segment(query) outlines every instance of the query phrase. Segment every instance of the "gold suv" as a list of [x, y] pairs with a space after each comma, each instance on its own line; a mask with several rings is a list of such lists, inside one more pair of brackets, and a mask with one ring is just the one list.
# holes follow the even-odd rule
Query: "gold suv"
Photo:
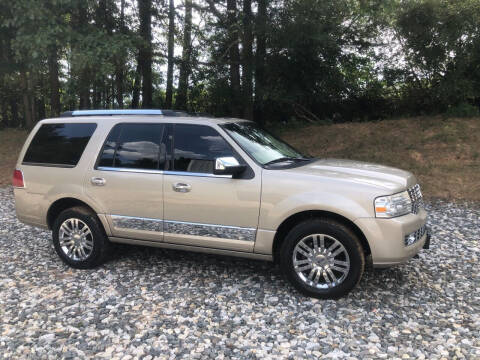
[[24, 223], [52, 230], [55, 250], [64, 262], [75, 268], [91, 268], [105, 261], [112, 243], [136, 244], [276, 261], [288, 280], [303, 294], [321, 298], [337, 298], [349, 292], [360, 280], [367, 258], [376, 266], [383, 267], [404, 262], [428, 246], [430, 239], [426, 226], [426, 217], [419, 185], [411, 173], [391, 167], [337, 159], [315, 159], [303, 154], [249, 121], [225, 118], [189, 117], [177, 112], [156, 110], [85, 110], [65, 113], [59, 118], [43, 120], [35, 126], [21, 151], [13, 178], [17, 216]]

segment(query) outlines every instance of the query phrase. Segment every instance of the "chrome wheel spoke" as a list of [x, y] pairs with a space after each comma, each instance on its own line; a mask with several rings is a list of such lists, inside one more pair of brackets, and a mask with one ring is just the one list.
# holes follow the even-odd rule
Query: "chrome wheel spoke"
[[319, 235], [320, 243], [320, 247], [323, 251], [325, 248], [325, 237], [322, 233], [321, 235]]
[[331, 280], [330, 280], [326, 271], [324, 271], [323, 274], [323, 278], [325, 279], [326, 283], [329, 288], [333, 286], [332, 285]]
[[87, 237], [85, 236], [91, 235], [91, 232], [89, 228], [87, 227], [89, 226], [84, 226], [81, 230], [80, 229], [82, 236]]
[[72, 234], [72, 230], [70, 229], [66, 223], [63, 223], [61, 226], [60, 230], [64, 232], [63, 233], [69, 236]]
[[333, 272], [330, 268], [327, 268], [326, 272], [327, 272], [330, 277], [332, 278], [334, 285], [338, 285], [336, 284], [338, 279], [337, 278]]
[[305, 265], [304, 266], [300, 266], [295, 268], [297, 272], [299, 272], [307, 270], [313, 268], [313, 264], [311, 263]]
[[335, 259], [333, 261], [334, 266], [335, 265], [341, 265], [339, 266], [349, 267], [349, 263], [348, 262]]
[[319, 235], [314, 235], [312, 238], [313, 243], [314, 247], [314, 251], [318, 251], [319, 247]]
[[331, 269], [334, 270], [338, 271], [342, 273], [348, 273], [348, 270], [350, 269], [346, 268], [341, 268], [336, 266], [332, 266]]
[[308, 253], [304, 256], [311, 256], [312, 254], [312, 249], [302, 241], [300, 242], [299, 242], [297, 246], [298, 246], [298, 250], [302, 250], [304, 253], [302, 254]]

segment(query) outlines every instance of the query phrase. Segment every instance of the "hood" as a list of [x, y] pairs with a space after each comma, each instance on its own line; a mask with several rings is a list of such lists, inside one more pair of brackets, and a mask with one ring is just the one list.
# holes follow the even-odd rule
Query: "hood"
[[331, 178], [335, 178], [342, 181], [346, 181], [384, 189], [392, 191], [392, 193], [402, 191], [416, 184], [416, 179], [414, 175], [407, 171], [391, 167], [375, 164], [357, 161], [337, 159], [320, 159], [298, 167], [289, 169], [288, 171], [309, 175]]

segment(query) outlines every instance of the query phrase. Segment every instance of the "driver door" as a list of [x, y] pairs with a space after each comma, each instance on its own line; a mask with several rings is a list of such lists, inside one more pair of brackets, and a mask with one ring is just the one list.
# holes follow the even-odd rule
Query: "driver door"
[[253, 252], [258, 222], [260, 202], [261, 182], [260, 174], [256, 174], [248, 165], [246, 171], [236, 178], [224, 175], [213, 175], [214, 160], [219, 157], [233, 156], [242, 164], [247, 164], [220, 134], [216, 129], [208, 125], [186, 124], [171, 124], [168, 148], [170, 153], [169, 168], [164, 173], [164, 241], [170, 243], [248, 252]]

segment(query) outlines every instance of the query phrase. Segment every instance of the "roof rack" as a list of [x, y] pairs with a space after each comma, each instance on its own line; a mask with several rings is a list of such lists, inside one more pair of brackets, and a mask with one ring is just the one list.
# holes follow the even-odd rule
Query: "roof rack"
[[91, 116], [103, 116], [126, 115], [167, 115], [174, 116], [178, 115], [173, 111], [169, 110], [164, 111], [156, 109], [118, 109], [116, 110], [80, 110], [68, 111], [61, 114], [60, 117]]

